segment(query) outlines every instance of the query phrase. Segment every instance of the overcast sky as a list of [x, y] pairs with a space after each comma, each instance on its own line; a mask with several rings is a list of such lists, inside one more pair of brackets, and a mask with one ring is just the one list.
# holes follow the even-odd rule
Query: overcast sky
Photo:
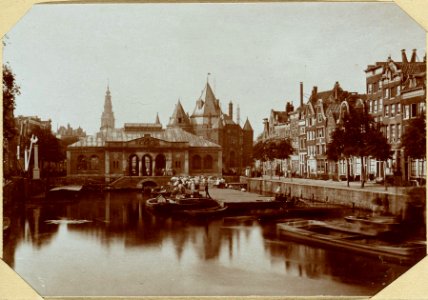
[[384, 61], [390, 54], [394, 60], [401, 60], [401, 49], [407, 49], [409, 57], [413, 48], [418, 49], [418, 56], [421, 61], [426, 52], [425, 31], [394, 3], [273, 3], [269, 4], [171, 4], [35, 5], [7, 35], [3, 61], [10, 63], [22, 92], [17, 101], [15, 115], [37, 115], [44, 119], [52, 119], [53, 129], [68, 123], [76, 129], [79, 125], [91, 135], [99, 130], [106, 88], [109, 82], [117, 128], [127, 122], [154, 122], [157, 111], [165, 127], [179, 98], [185, 110], [191, 113], [207, 79], [207, 73], [211, 73], [209, 80], [226, 114], [228, 101], [240, 106], [241, 126], [248, 116], [257, 136], [262, 130], [262, 119], [268, 116], [271, 109], [284, 110], [286, 101], [299, 104], [299, 81], [304, 82], [304, 92], [307, 96], [315, 84], [319, 91], [331, 89], [337, 80], [345, 90], [365, 93], [365, 67], [377, 61]]

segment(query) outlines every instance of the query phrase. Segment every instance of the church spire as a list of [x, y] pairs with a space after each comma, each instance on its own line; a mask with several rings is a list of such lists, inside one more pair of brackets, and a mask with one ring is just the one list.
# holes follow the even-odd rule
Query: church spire
[[106, 96], [105, 94], [104, 110], [101, 117], [101, 125], [100, 129], [102, 130], [107, 129], [114, 129], [115, 123], [114, 114], [112, 109], [111, 94], [109, 89], [109, 85], [107, 85]]
[[157, 113], [156, 117], [155, 124], [160, 124], [159, 114]]

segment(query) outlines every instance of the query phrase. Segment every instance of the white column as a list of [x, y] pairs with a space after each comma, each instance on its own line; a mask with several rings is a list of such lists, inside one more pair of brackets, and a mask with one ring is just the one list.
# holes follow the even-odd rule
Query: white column
[[185, 175], [189, 175], [189, 153], [187, 149], [185, 152], [184, 167], [184, 171]]
[[33, 175], [33, 179], [40, 179], [40, 170], [38, 164], [38, 146], [36, 143], [34, 146], [34, 162]]

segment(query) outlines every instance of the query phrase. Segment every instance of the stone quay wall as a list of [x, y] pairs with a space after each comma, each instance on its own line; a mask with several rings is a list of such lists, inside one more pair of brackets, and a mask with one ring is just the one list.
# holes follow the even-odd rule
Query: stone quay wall
[[373, 199], [380, 198], [384, 203], [388, 201], [388, 212], [395, 215], [403, 215], [406, 209], [406, 204], [408, 196], [402, 192], [398, 193], [392, 192], [393, 188], [389, 188], [390, 191], [381, 191], [382, 187], [375, 189], [340, 186], [324, 185], [322, 181], [318, 182], [314, 180], [310, 183], [306, 183], [291, 179], [284, 180], [240, 177], [241, 182], [247, 184], [247, 191], [267, 195], [275, 195], [279, 186], [282, 193], [295, 197], [333, 204], [361, 209], [373, 210], [374, 206]]

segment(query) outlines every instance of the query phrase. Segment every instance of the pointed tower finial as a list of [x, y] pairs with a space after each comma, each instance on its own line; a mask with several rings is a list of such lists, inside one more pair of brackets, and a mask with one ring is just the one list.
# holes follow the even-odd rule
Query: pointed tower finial
[[160, 124], [160, 121], [158, 111], [157, 113], [155, 123], [156, 124]]
[[211, 74], [209, 71], [207, 74], [207, 84], [209, 84], [209, 77]]

